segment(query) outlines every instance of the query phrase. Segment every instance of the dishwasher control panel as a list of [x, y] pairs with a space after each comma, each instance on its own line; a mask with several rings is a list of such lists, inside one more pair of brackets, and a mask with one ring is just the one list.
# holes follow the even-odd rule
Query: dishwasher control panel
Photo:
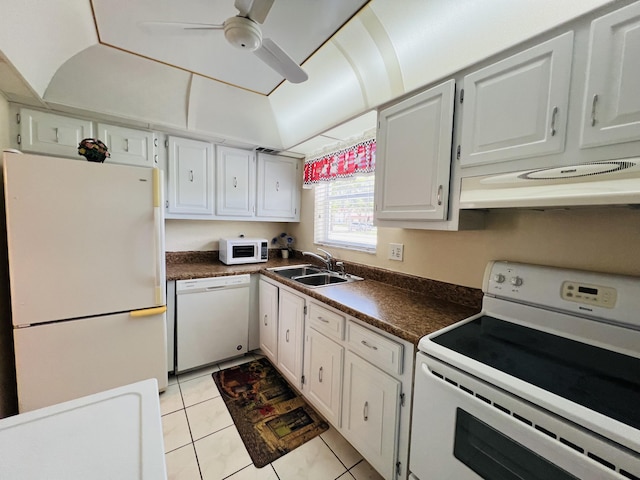
[[204, 278], [197, 279], [176, 281], [176, 294], [199, 291], [205, 291], [220, 288], [249, 285], [250, 281], [250, 275], [247, 274], [240, 275]]

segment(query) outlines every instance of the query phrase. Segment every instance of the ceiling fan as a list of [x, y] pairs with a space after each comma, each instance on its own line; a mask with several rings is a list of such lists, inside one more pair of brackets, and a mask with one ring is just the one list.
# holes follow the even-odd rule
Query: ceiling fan
[[230, 44], [239, 49], [253, 52], [262, 61], [292, 83], [302, 83], [308, 79], [308, 75], [299, 65], [270, 38], [263, 38], [260, 26], [265, 20], [275, 0], [235, 0], [235, 8], [239, 11], [238, 15], [228, 18], [221, 24], [193, 23], [163, 22], [144, 22], [139, 25], [156, 30], [160, 29], [177, 31], [204, 30], [223, 30], [225, 37]]

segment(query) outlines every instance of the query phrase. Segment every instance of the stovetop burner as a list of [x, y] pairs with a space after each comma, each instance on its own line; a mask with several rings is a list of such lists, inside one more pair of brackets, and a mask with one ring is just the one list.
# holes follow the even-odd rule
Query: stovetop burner
[[431, 337], [431, 341], [477, 361], [640, 430], [640, 410], [637, 405], [640, 398], [640, 359], [615, 352], [484, 315], [449, 331]]

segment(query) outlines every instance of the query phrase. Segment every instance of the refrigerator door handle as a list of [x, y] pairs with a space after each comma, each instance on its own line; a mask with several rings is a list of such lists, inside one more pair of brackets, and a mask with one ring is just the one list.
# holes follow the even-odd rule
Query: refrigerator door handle
[[156, 307], [144, 309], [136, 310], [130, 312], [130, 316], [136, 318], [151, 316], [165, 313], [167, 310], [166, 304], [165, 306]]
[[163, 171], [157, 168], [153, 168], [153, 196], [154, 218], [156, 241], [156, 271], [155, 290], [156, 304], [161, 305], [166, 304], [165, 284], [165, 254], [164, 231], [163, 184]]

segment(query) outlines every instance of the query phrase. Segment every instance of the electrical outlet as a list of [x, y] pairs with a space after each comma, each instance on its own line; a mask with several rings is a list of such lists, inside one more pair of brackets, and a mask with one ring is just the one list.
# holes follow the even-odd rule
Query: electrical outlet
[[401, 261], [403, 261], [403, 250], [404, 246], [403, 244], [395, 243], [390, 243], [389, 246], [389, 254], [388, 258], [392, 260]]

